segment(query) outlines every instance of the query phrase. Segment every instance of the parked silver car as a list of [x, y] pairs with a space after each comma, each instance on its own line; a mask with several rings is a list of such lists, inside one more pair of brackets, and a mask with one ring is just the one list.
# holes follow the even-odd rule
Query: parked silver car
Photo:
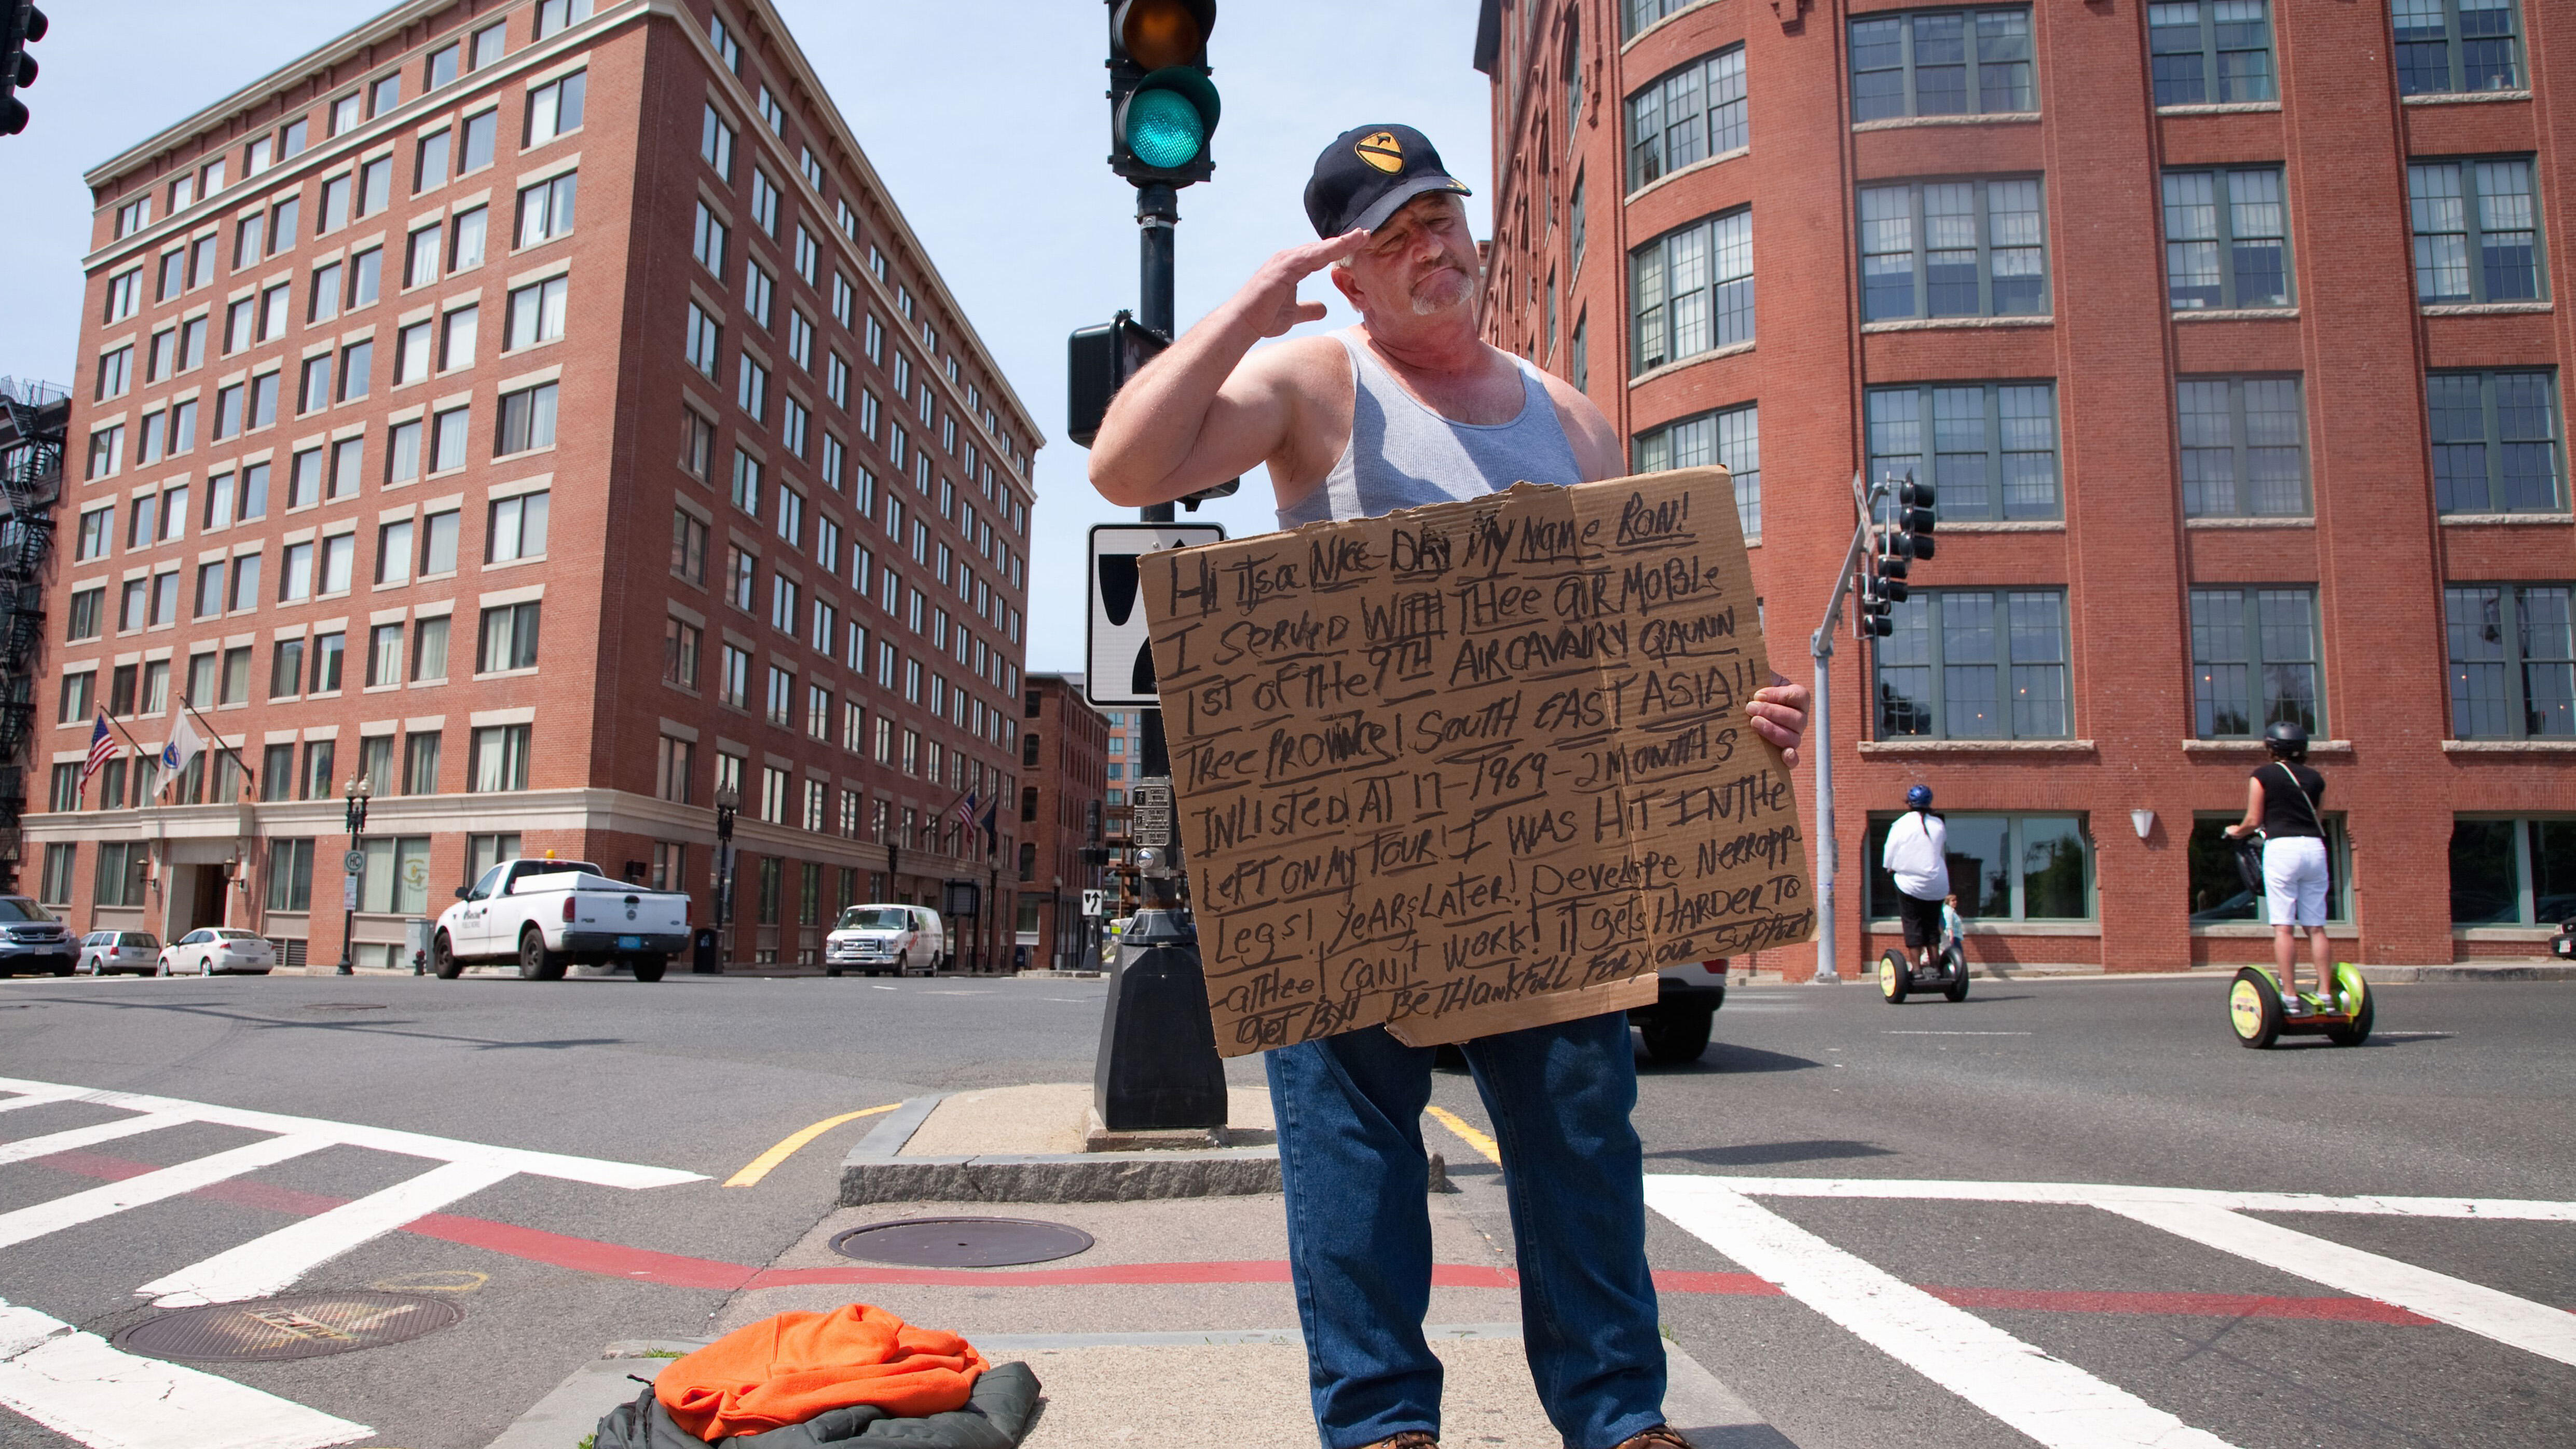
[[234, 972], [266, 974], [276, 965], [276, 952], [270, 942], [250, 931], [232, 928], [204, 928], [192, 931], [159, 952], [157, 973], [164, 976], [184, 974], [209, 975]]
[[78, 969], [79, 974], [102, 975], [130, 972], [149, 976], [157, 971], [161, 942], [150, 932], [102, 930], [92, 932], [82, 938]]
[[78, 956], [78, 943], [67, 927], [35, 900], [22, 896], [0, 896], [0, 975], [28, 972], [68, 976], [74, 972]]

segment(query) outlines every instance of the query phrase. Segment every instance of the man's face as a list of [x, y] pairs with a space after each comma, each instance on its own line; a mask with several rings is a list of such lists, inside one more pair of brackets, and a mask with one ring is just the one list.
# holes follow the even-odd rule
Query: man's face
[[1368, 310], [1427, 317], [1472, 308], [1478, 259], [1463, 203], [1455, 193], [1440, 192], [1414, 198], [1383, 224], [1343, 266], [1355, 305], [1365, 296]]

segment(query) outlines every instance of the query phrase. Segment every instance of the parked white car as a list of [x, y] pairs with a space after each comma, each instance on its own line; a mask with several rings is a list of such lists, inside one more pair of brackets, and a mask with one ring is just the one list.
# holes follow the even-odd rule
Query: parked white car
[[891, 971], [894, 975], [933, 974], [947, 957], [943, 923], [938, 913], [927, 907], [901, 904], [867, 904], [847, 907], [825, 940], [824, 961], [827, 975], [838, 976], [848, 969], [872, 977]]
[[588, 862], [516, 858], [492, 866], [472, 885], [458, 888], [459, 900], [439, 915], [430, 946], [431, 967], [442, 979], [455, 979], [467, 963], [480, 960], [515, 960], [523, 979], [559, 980], [572, 964], [626, 965], [640, 983], [661, 980], [671, 955], [689, 947], [688, 894], [659, 891], [610, 879]]
[[205, 976], [222, 973], [268, 974], [276, 965], [276, 952], [270, 942], [255, 933], [237, 928], [202, 928], [190, 932], [159, 951], [155, 973], [162, 976], [189, 974]]
[[80, 974], [101, 975], [129, 972], [148, 975], [158, 972], [161, 942], [150, 932], [102, 930], [89, 933], [82, 938], [77, 970]]

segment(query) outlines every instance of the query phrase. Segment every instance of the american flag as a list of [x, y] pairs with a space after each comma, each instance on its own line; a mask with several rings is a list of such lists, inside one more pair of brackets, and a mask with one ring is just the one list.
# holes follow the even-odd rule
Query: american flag
[[949, 813], [961, 826], [970, 822], [973, 816], [978, 797], [975, 791], [969, 790], [957, 803]]
[[96, 718], [92, 740], [81, 777], [79, 789], [84, 794], [92, 776], [109, 760], [119, 752], [117, 742], [102, 711]]

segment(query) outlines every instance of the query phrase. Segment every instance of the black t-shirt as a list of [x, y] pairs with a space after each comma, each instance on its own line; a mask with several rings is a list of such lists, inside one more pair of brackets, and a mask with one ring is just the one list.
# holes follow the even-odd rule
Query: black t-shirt
[[[2302, 765], [2271, 761], [2252, 775], [2264, 788], [2262, 828], [2267, 838], [2321, 837], [2315, 812], [2326, 787], [2321, 773]], [[2304, 805], [2292, 795], [2284, 776], [2287, 771], [2307, 797]]]

